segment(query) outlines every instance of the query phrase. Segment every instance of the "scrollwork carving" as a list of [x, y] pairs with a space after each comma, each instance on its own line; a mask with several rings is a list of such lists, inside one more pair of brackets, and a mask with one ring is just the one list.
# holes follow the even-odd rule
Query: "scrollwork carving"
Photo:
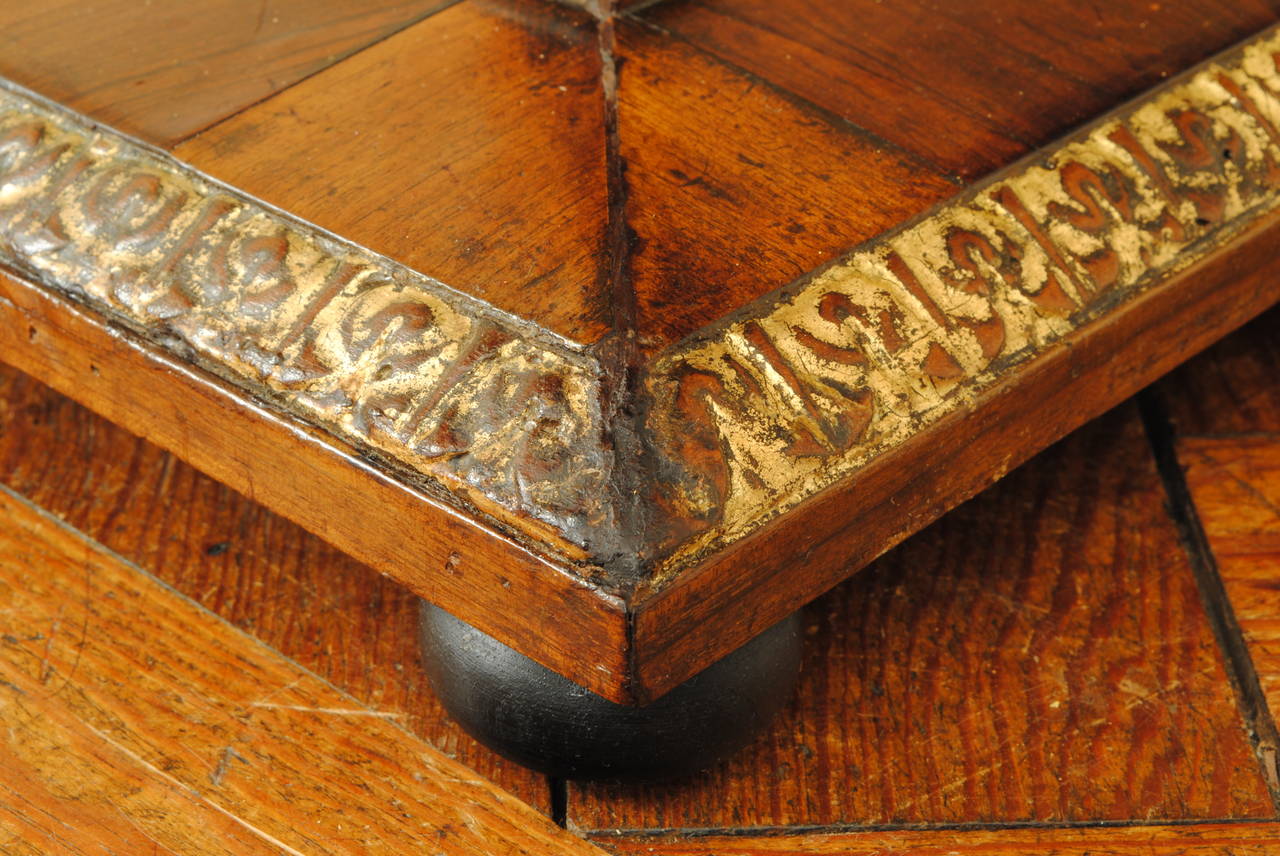
[[22, 92], [0, 89], [0, 259], [17, 273], [86, 303], [166, 348], [176, 338], [208, 368], [245, 390], [378, 455], [471, 506], [552, 543], [573, 558], [588, 556], [614, 529], [607, 499], [612, 462], [601, 425], [598, 372], [592, 359], [527, 325], [380, 256], [339, 240], [200, 175], [163, 155]]

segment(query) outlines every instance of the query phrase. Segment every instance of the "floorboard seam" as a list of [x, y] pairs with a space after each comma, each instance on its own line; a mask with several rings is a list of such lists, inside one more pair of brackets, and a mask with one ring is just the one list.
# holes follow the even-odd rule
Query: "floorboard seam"
[[1149, 387], [1138, 395], [1138, 402], [1144, 425], [1166, 495], [1166, 504], [1189, 560], [1198, 589], [1237, 699], [1248, 735], [1253, 744], [1274, 805], [1280, 814], [1280, 770], [1277, 753], [1280, 749], [1280, 735], [1262, 689], [1248, 646], [1229, 599], [1177, 456], [1176, 431], [1165, 403], [1157, 391]]
[[550, 794], [550, 811], [552, 821], [562, 828], [567, 828], [567, 809], [568, 787], [567, 782], [563, 777], [547, 776], [547, 782]]
[[690, 838], [713, 837], [797, 837], [806, 835], [825, 834], [916, 832], [953, 832], [1015, 830], [1058, 830], [1187, 827], [1218, 825], [1251, 826], [1275, 824], [1280, 835], [1280, 823], [1270, 818], [1209, 818], [1058, 821], [1051, 822], [1031, 821], [990, 821], [986, 822], [873, 824], [824, 824], [785, 826], [661, 828], [643, 829], [574, 829], [580, 836], [597, 839], [624, 838], [654, 838], [677, 836]]

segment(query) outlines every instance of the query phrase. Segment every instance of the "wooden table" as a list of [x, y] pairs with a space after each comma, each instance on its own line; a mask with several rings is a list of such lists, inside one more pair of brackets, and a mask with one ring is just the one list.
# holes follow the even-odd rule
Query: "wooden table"
[[[0, 483], [180, 591], [157, 596], [138, 570], [82, 576], [94, 545], [66, 542], [70, 585], [18, 613], [12, 609], [13, 580], [54, 567], [47, 558], [33, 565], [29, 516], [5, 497], [0, 535], [0, 719], [20, 700], [30, 720], [80, 732], [77, 751], [44, 749], [27, 731], [0, 735], [0, 853], [80, 853], [138, 828], [178, 854], [198, 852], [190, 830], [203, 829], [235, 853], [253, 852], [168, 781], [134, 801], [139, 778], [127, 765], [111, 769], [88, 799], [73, 799], [82, 767], [125, 739], [83, 705], [152, 712], [123, 732], [133, 752], [182, 762], [170, 774], [303, 853], [396, 853], [406, 802], [411, 820], [447, 824], [458, 773], [420, 777], [377, 769], [397, 784], [362, 797], [366, 837], [341, 838], [335, 827], [352, 796], [325, 783], [374, 776], [369, 758], [389, 755], [386, 745], [350, 750], [353, 733], [395, 743], [396, 724], [598, 845], [626, 853], [1014, 853], [1038, 856], [1271, 854], [1278, 847], [1275, 710], [1280, 709], [1279, 604], [1280, 394], [1280, 313], [1273, 310], [1143, 394], [1068, 437], [806, 609], [808, 651], [797, 694], [769, 731], [730, 762], [692, 780], [665, 786], [568, 785], [513, 765], [473, 741], [444, 715], [418, 669], [415, 598], [409, 592], [259, 505], [16, 371], [0, 370]], [[320, 676], [266, 703], [331, 711], [262, 732], [232, 698], [235, 743], [194, 740], [174, 693], [111, 681], [100, 662], [143, 659], [122, 627], [191, 624], [183, 594]], [[303, 739], [311, 761], [288, 760], [269, 790], [256, 784], [260, 761]], [[50, 817], [87, 832], [61, 850], [36, 835]], [[198, 625], [186, 632], [211, 634], [185, 645], [206, 652], [243, 645]], [[274, 664], [258, 698], [300, 680]], [[46, 676], [51, 691], [15, 696], [23, 675]], [[505, 840], [485, 814], [479, 834], [497, 853]], [[485, 852], [473, 837], [442, 844], [443, 852]], [[231, 693], [221, 680], [214, 688], [185, 686], [180, 698]], [[44, 791], [64, 795], [34, 808], [29, 795], [43, 773]], [[237, 749], [219, 788], [212, 781], [229, 745]], [[97, 602], [92, 624], [79, 620], [82, 604]], [[178, 646], [162, 635], [149, 646], [171, 652]], [[394, 758], [428, 750], [397, 743]], [[278, 655], [240, 651], [256, 665]], [[308, 828], [335, 836], [318, 846]], [[532, 852], [558, 852], [549, 838]], [[122, 593], [104, 600], [108, 579]], [[991, 541], [1007, 545], [993, 561]]]
[[[515, 793], [587, 832], [664, 830], [1256, 819], [1272, 817], [1276, 738], [1267, 703], [1267, 561], [1276, 316], [1264, 316], [1189, 370], [1082, 430], [816, 603], [799, 700], [766, 737], [716, 773], [673, 789], [551, 784], [489, 756], [440, 719], [414, 667], [411, 595], [243, 497], [249, 495], [580, 683], [620, 701], [657, 695], [1275, 300], [1274, 165], [1263, 46], [1187, 78], [1175, 75], [1275, 20], [1266, 6], [1117, 6], [1095, 21], [1047, 8], [960, 12], [817, 2], [808, 18], [769, 4], [665, 3], [598, 20], [543, 3], [384, 6], [355, 17], [324, 5], [264, 14], [251, 33], [234, 3], [164, 20], [174, 39], [156, 45], [124, 17], [9, 14], [0, 74], [174, 153], [178, 160], [85, 126], [56, 105], [8, 95], [57, 134], [5, 138], [44, 182], [40, 153], [106, 158], [86, 172], [101, 192], [71, 210], [31, 207], [15, 277], [6, 280], [4, 357], [214, 475], [234, 493], [18, 375], [9, 375], [5, 482], [378, 708], [406, 712], [415, 729]], [[159, 279], [93, 281], [73, 240], [92, 235], [138, 254], [145, 223], [109, 211], [181, 196], [181, 223], [162, 247], [187, 306]], [[50, 253], [39, 230], [61, 212], [77, 253]], [[427, 389], [396, 384], [435, 359], [452, 383]], [[83, 49], [89, 39], [138, 46], [108, 54]], [[412, 89], [430, 66], [457, 78]], [[490, 458], [468, 443], [478, 435], [500, 437]], [[187, 163], [267, 203], [212, 185]], [[498, 311], [410, 272], [426, 271]], [[172, 62], [185, 38], [201, 62]], [[427, 422], [398, 425], [409, 403]], [[880, 282], [852, 297], [843, 284]]]

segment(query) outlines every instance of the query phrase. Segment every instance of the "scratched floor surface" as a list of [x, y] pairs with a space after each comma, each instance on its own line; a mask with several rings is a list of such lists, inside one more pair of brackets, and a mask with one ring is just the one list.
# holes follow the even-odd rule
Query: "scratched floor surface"
[[369, 709], [5, 489], [0, 491], [0, 803], [0, 854], [399, 854], [431, 845], [433, 852], [450, 854], [599, 853], [596, 849], [400, 727], [393, 716]]

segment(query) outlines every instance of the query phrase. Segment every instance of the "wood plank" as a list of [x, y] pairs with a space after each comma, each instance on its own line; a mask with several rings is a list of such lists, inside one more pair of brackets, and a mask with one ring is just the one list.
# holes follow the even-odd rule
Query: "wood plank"
[[619, 152], [626, 165], [626, 222], [636, 235], [629, 271], [636, 302], [636, 328], [640, 347], [656, 351], [763, 294], [776, 289], [955, 193], [957, 187], [911, 156], [794, 103], [765, 83], [737, 72], [699, 52], [634, 23], [619, 22], [616, 51], [622, 57], [617, 96]]
[[1242, 630], [1270, 712], [1280, 711], [1280, 433], [1272, 432], [1244, 436], [1184, 437], [1177, 443], [1178, 454], [1202, 525], [1235, 616]]
[[1225, 6], [1212, 0], [1171, 3], [1123, 0], [1081, 10], [1070, 4], [917, 0], [890, 3], [813, 0], [779, 3], [768, 0], [695, 0], [685, 3], [659, 4], [641, 12], [645, 19], [724, 58], [965, 179], [974, 179], [1004, 166], [1029, 151], [1277, 20], [1277, 8], [1264, 0], [1247, 0]]
[[38, 3], [0, 3], [0, 74], [130, 134], [166, 148], [447, 5], [451, 0], [276, 0], [255, 5], [238, 0], [191, 3], [184, 0], [153, 0], [142, 7], [130, 0], [87, 3], [82, 0], [42, 0]]
[[499, 757], [470, 738], [445, 715], [420, 668], [416, 638], [418, 598], [408, 590], [186, 464], [8, 366], [0, 365], [0, 482], [151, 573], [210, 610], [374, 708], [384, 712], [429, 743], [549, 815], [550, 795], [545, 778]]
[[312, 222], [576, 341], [592, 342], [611, 329], [609, 265], [602, 262], [607, 215], [604, 124], [599, 55], [593, 20], [583, 13], [540, 0], [492, 4], [460, 3], [182, 144], [174, 153], [210, 174]]
[[709, 829], [842, 824], [1073, 822], [1273, 816], [1274, 812], [1174, 524], [1164, 511], [1164, 493], [1135, 408], [1128, 404], [1061, 442], [814, 604], [807, 614], [808, 649], [797, 698], [767, 734], [733, 760], [694, 780], [660, 786], [574, 785], [569, 793], [570, 828], [593, 830]]
[[95, 836], [84, 824], [105, 816], [123, 852], [133, 852], [128, 836], [150, 839], [153, 852], [236, 853], [247, 838], [256, 853], [404, 853], [426, 844], [449, 853], [593, 853], [598, 851], [408, 733], [383, 712], [366, 707], [6, 491], [0, 491], [0, 742], [2, 791], [29, 795], [0, 814], [6, 836], [75, 852], [75, 836]]
[[769, 836], [716, 835], [679, 837], [597, 839], [599, 843], [618, 854], [665, 856], [819, 856], [826, 853], [847, 856], [1029, 856], [1247, 856], [1268, 856], [1276, 851], [1276, 842], [1280, 840], [1280, 825], [1270, 823], [1180, 825], [1176, 826], [1142, 825], [1118, 828], [876, 831]]
[[1280, 483], [1280, 387], [1275, 383], [1280, 370], [1280, 310], [1272, 310], [1169, 376], [1156, 388], [1175, 430], [1175, 447], [1207, 544], [1262, 693], [1263, 716], [1280, 711], [1280, 525], [1277, 500]]

